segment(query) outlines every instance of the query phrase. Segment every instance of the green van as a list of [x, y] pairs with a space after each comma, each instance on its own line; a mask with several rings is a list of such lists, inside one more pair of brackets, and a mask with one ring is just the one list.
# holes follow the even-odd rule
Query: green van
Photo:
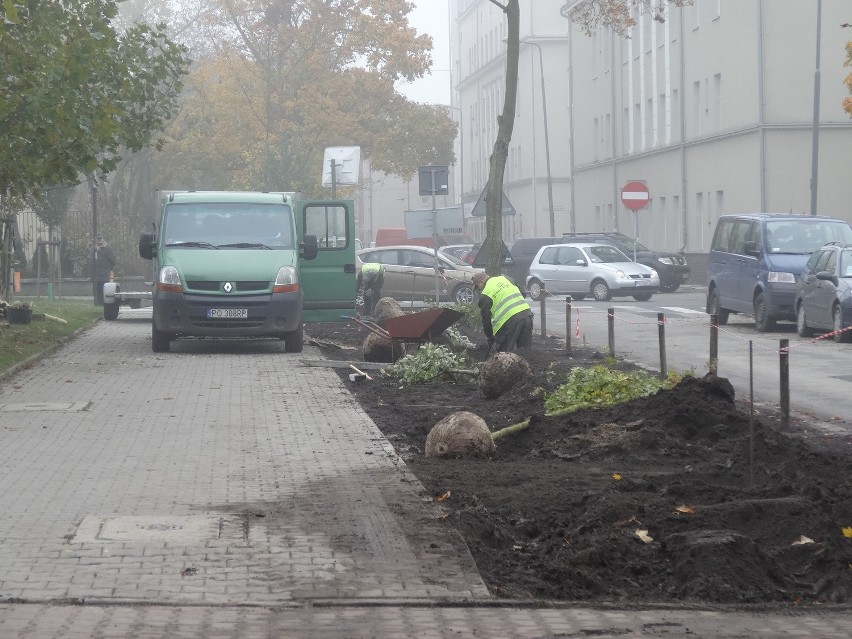
[[161, 198], [159, 224], [154, 233], [143, 233], [138, 244], [141, 257], [154, 261], [152, 351], [167, 352], [173, 339], [196, 336], [231, 338], [242, 337], [272, 337], [284, 340], [286, 353], [302, 351], [304, 321], [339, 321], [341, 314], [353, 314], [356, 294], [354, 205], [352, 201], [296, 201], [293, 193], [271, 192], [188, 191], [168, 193]]

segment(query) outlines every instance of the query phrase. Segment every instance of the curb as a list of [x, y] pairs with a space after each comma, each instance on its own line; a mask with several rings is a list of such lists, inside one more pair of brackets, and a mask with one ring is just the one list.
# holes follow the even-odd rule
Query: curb
[[96, 317], [92, 325], [79, 328], [71, 334], [62, 338], [52, 345], [37, 353], [36, 353], [25, 359], [0, 372], [0, 381], [4, 381], [14, 376], [20, 371], [29, 367], [43, 358], [57, 351], [68, 342], [74, 339], [79, 335], [95, 326], [102, 318]]

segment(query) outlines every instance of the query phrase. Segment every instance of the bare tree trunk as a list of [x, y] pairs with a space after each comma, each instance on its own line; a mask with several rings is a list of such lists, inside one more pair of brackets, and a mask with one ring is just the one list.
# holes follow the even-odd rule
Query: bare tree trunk
[[498, 132], [489, 161], [489, 174], [485, 192], [486, 212], [486, 271], [492, 275], [500, 275], [502, 268], [503, 257], [502, 250], [502, 217], [503, 183], [509, 145], [512, 137], [515, 115], [517, 96], [519, 48], [519, 0], [508, 0], [504, 6], [495, 0], [490, 0], [507, 14], [507, 35], [506, 82], [503, 112], [498, 117]]

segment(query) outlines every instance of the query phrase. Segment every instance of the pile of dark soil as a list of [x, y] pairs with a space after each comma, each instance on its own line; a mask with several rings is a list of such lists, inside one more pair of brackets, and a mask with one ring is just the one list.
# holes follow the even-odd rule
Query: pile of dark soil
[[[447, 523], [461, 531], [491, 592], [499, 597], [632, 603], [849, 603], [852, 599], [852, 462], [846, 449], [825, 444], [818, 450], [795, 433], [782, 433], [774, 420], [764, 415], [752, 418], [734, 401], [733, 390], [725, 378], [687, 378], [670, 390], [610, 408], [578, 411], [562, 417], [543, 416], [543, 392], [563, 383], [570, 368], [605, 363], [602, 354], [576, 348], [569, 358], [556, 340], [544, 344], [539, 338], [532, 349], [521, 353], [531, 364], [536, 376], [496, 400], [484, 399], [470, 375], [407, 387], [384, 380], [349, 382], [347, 368], [339, 371], [346, 385], [427, 489], [436, 496], [451, 492], [443, 502]], [[433, 459], [423, 454], [427, 433], [443, 416], [464, 409], [483, 417], [492, 431], [531, 418], [531, 427], [498, 441], [496, 452], [490, 459]], [[359, 361], [366, 328], [353, 324], [307, 325], [306, 338], [317, 344], [329, 359]], [[485, 346], [470, 355], [474, 361], [485, 358]]]

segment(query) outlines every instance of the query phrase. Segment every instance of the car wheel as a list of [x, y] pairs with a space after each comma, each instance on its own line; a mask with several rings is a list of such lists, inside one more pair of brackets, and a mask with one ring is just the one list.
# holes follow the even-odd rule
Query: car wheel
[[285, 348], [285, 352], [290, 353], [299, 353], [303, 351], [304, 335], [304, 325], [300, 324], [299, 328], [293, 331], [284, 334]]
[[814, 331], [808, 327], [804, 305], [804, 303], [800, 303], [797, 307], [797, 334], [801, 337], [808, 337], [812, 336]]
[[109, 304], [105, 303], [103, 306], [103, 316], [106, 321], [113, 321], [117, 319], [119, 312], [119, 308], [121, 306], [117, 303], [113, 303]]
[[669, 283], [667, 284], [661, 285], [661, 292], [672, 293], [677, 291], [680, 287], [680, 283]]
[[651, 293], [644, 293], [642, 294], [637, 294], [633, 296], [634, 300], [641, 302], [644, 302], [649, 300], [653, 297]]
[[840, 332], [843, 328], [843, 314], [842, 309], [839, 304], [835, 304], [833, 315], [834, 337], [835, 342], [842, 343], [849, 342], [852, 338], [851, 331]]
[[590, 289], [593, 297], [596, 301], [609, 301], [612, 297], [610, 289], [605, 281], [598, 279], [593, 281]]
[[170, 339], [168, 334], [157, 329], [152, 320], [152, 351], [156, 353], [169, 352], [170, 348]]
[[473, 302], [474, 298], [474, 290], [472, 286], [464, 284], [457, 287], [453, 293], [453, 297], [456, 304], [469, 304]]
[[760, 332], [767, 332], [772, 330], [775, 326], [775, 320], [768, 315], [768, 310], [766, 305], [765, 296], [763, 293], [759, 293], [756, 297], [754, 303], [754, 309], [755, 327]]
[[537, 280], [531, 280], [528, 287], [530, 296], [533, 301], [540, 301], [543, 288], [542, 283]]
[[729, 311], [721, 307], [717, 290], [713, 289], [710, 293], [707, 306], [708, 314], [717, 316], [718, 325], [723, 325], [727, 324], [729, 317]]

